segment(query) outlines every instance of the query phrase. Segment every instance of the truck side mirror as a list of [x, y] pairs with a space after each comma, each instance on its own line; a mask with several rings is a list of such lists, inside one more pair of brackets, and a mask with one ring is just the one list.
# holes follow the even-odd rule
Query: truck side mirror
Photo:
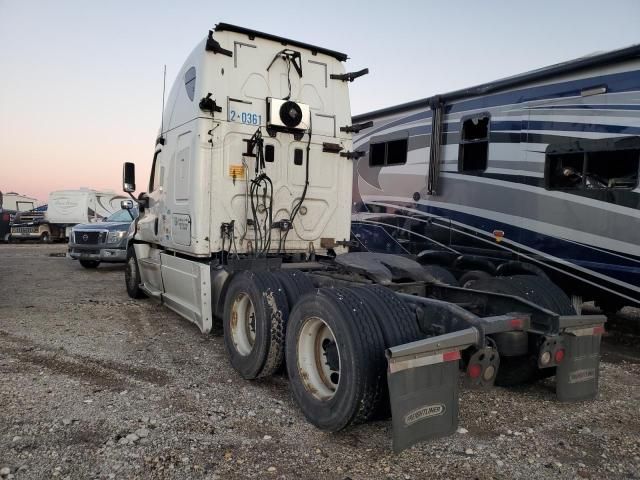
[[131, 162], [125, 162], [123, 166], [123, 191], [128, 193], [132, 193], [136, 190], [135, 181], [135, 164]]
[[121, 208], [123, 209], [130, 210], [134, 208], [134, 204], [132, 200], [122, 200], [121, 203]]

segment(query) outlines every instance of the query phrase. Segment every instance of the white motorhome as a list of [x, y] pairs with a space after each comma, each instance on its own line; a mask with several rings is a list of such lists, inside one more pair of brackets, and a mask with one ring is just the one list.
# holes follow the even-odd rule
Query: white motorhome
[[83, 188], [75, 190], [63, 190], [51, 192], [48, 201], [48, 208], [46, 214], [46, 219], [49, 223], [64, 227], [65, 237], [68, 238], [72, 227], [77, 224], [94, 222], [102, 220], [120, 209], [120, 203], [125, 197], [110, 191], [101, 191]]
[[[347, 84], [368, 71], [344, 73], [346, 54], [229, 24], [218, 24], [187, 58], [169, 94], [155, 148], [148, 192], [137, 195], [140, 214], [128, 246], [124, 283], [131, 298], [150, 296], [197, 325], [206, 334], [217, 319], [223, 325], [225, 346], [233, 367], [245, 380], [271, 375], [286, 365], [293, 396], [308, 420], [323, 430], [336, 431], [391, 410], [393, 418], [394, 446], [397, 451], [422, 440], [450, 433], [457, 427], [459, 367], [463, 369], [470, 384], [479, 387], [517, 383], [555, 374], [558, 397], [563, 400], [593, 399], [598, 389], [599, 346], [605, 317], [576, 315], [567, 296], [547, 279], [530, 274], [496, 278], [472, 290], [458, 287], [450, 272], [406, 256], [349, 251], [353, 162], [360, 154], [352, 151], [352, 135], [368, 125], [351, 123]], [[135, 165], [124, 163], [123, 190], [131, 195], [135, 190]], [[134, 208], [129, 200], [122, 207]]]

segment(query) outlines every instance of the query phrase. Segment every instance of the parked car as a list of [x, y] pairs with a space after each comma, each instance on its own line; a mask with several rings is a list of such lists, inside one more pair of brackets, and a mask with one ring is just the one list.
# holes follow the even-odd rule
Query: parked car
[[129, 210], [123, 209], [112, 214], [102, 222], [81, 224], [74, 226], [69, 239], [69, 257], [79, 260], [81, 265], [86, 268], [97, 268], [101, 262], [116, 263], [126, 261], [127, 237], [133, 234], [134, 220], [138, 214], [137, 207]]

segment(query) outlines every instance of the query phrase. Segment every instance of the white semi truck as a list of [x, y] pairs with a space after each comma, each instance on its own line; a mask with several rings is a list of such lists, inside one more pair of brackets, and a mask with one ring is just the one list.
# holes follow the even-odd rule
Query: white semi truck
[[[363, 154], [352, 151], [352, 134], [370, 125], [352, 125], [347, 84], [367, 71], [347, 73], [343, 66], [346, 54], [228, 24], [218, 24], [188, 57], [171, 90], [156, 143], [148, 191], [136, 197], [141, 212], [127, 250], [126, 287], [131, 298], [150, 296], [196, 324], [205, 335], [216, 321], [222, 323], [225, 344], [232, 366], [245, 380], [272, 375], [285, 365], [293, 396], [307, 419], [323, 430], [336, 431], [380, 415], [392, 415], [394, 447], [396, 452], [417, 442], [453, 432], [457, 427], [459, 374], [461, 369], [468, 385], [478, 388], [519, 383], [555, 374], [558, 399], [568, 401], [593, 398], [598, 391], [599, 347], [605, 317], [576, 315], [567, 296], [535, 269], [484, 281], [482, 289], [461, 288], [447, 269], [419, 263], [415, 257], [350, 251], [350, 233], [353, 160]], [[123, 189], [131, 195], [135, 190], [135, 165], [124, 163]], [[123, 208], [133, 207], [133, 202], [123, 202]]]

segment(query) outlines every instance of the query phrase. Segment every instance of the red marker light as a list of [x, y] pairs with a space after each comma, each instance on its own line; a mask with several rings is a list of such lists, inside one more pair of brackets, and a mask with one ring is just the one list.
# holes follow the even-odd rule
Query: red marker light
[[474, 379], [479, 378], [482, 372], [482, 367], [478, 364], [470, 364], [467, 370], [467, 375], [468, 373], [469, 377]]
[[564, 349], [560, 349], [555, 352], [555, 362], [557, 363], [561, 363], [563, 360], [565, 355], [565, 351]]
[[593, 335], [601, 335], [605, 333], [605, 329], [604, 326], [601, 325], [593, 328]]
[[524, 324], [524, 320], [520, 318], [514, 318], [509, 321], [509, 323], [510, 327], [514, 329], [522, 329]]
[[460, 353], [458, 350], [453, 350], [455, 351], [451, 351], [443, 353], [443, 361], [451, 361], [458, 360], [461, 358]]

